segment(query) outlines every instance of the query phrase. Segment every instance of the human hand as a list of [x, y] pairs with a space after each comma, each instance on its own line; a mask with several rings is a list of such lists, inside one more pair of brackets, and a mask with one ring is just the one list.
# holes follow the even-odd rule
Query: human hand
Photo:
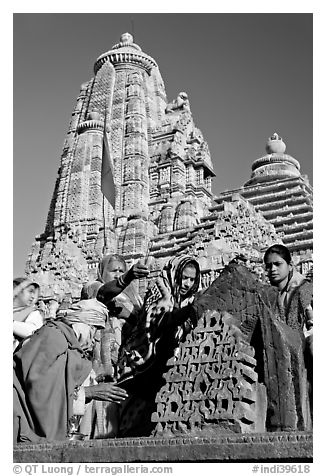
[[147, 266], [138, 262], [136, 262], [126, 274], [123, 279], [129, 285], [131, 281], [135, 279], [140, 279], [145, 277], [148, 276], [149, 272], [150, 272]]
[[160, 299], [157, 303], [153, 304], [151, 311], [151, 316], [154, 317], [160, 316], [167, 313], [168, 312], [172, 312], [173, 309], [173, 305], [170, 299], [166, 298], [162, 298], [164, 299]]
[[313, 324], [313, 309], [311, 305], [308, 305], [305, 309], [306, 326], [308, 330], [312, 328]]
[[306, 347], [311, 356], [313, 356], [313, 335], [312, 328], [306, 335]]
[[118, 386], [114, 383], [103, 383], [96, 385], [85, 387], [85, 395], [87, 400], [96, 400], [113, 402], [118, 403], [122, 403], [128, 396], [127, 392], [123, 389]]

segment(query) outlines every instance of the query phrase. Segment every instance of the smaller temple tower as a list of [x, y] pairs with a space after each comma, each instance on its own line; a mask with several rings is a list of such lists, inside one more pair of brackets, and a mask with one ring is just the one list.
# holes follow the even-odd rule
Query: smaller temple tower
[[278, 134], [274, 133], [267, 141], [266, 146], [267, 154], [253, 161], [251, 177], [240, 189], [224, 192], [214, 199], [216, 204], [212, 209], [219, 207], [222, 202], [229, 201], [234, 193], [238, 193], [252, 204], [257, 211], [261, 212], [265, 219], [274, 226], [276, 231], [291, 252], [295, 263], [303, 274], [308, 274], [312, 267], [313, 239], [313, 192], [307, 176], [300, 174], [300, 163], [293, 157], [286, 153], [286, 144]]

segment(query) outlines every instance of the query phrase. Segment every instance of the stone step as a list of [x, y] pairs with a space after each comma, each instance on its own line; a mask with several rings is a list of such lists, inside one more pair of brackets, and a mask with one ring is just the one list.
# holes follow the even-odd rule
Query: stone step
[[194, 462], [296, 462], [312, 462], [313, 454], [313, 439], [312, 432], [274, 432], [276, 433], [225, 434], [210, 438], [206, 437], [189, 438], [185, 437], [171, 438], [122, 438], [99, 440], [60, 442], [56, 442], [45, 444], [21, 444], [14, 447], [13, 463], [109, 463]]

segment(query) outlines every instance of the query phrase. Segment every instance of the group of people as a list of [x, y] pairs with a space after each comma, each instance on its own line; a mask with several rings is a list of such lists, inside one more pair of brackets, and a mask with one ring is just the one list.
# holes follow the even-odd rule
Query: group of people
[[[15, 278], [13, 295], [14, 313], [13, 323], [14, 351], [14, 442], [39, 442], [81, 438], [106, 438], [130, 436], [149, 436], [154, 427], [150, 417], [155, 408], [155, 396], [164, 383], [163, 376], [168, 359], [177, 354], [180, 344], [197, 324], [196, 317], [191, 304], [200, 287], [200, 268], [196, 259], [186, 255], [177, 256], [167, 262], [160, 275], [150, 287], [142, 300], [137, 291], [136, 281], [149, 275], [148, 266], [137, 262], [128, 271], [124, 259], [118, 255], [104, 256], [99, 266], [96, 281], [86, 284], [81, 291], [81, 300], [67, 309], [59, 307], [54, 317], [46, 318], [37, 306], [39, 285], [26, 278]], [[292, 327], [301, 328], [312, 351], [312, 298], [311, 285], [294, 268], [289, 251], [284, 245], [275, 245], [266, 251], [264, 259], [268, 277], [272, 286], [277, 290], [275, 303], [281, 319]]]

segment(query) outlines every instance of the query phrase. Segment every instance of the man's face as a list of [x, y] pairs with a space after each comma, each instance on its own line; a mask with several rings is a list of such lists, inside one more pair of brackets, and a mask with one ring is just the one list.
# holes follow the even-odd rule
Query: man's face
[[117, 260], [113, 260], [109, 262], [109, 263], [106, 267], [103, 273], [102, 278], [105, 283], [113, 280], [116, 279], [125, 273], [126, 269], [123, 263]]
[[193, 285], [195, 281], [196, 275], [196, 271], [195, 267], [190, 265], [185, 267], [182, 273], [180, 292], [180, 296], [185, 296]]

